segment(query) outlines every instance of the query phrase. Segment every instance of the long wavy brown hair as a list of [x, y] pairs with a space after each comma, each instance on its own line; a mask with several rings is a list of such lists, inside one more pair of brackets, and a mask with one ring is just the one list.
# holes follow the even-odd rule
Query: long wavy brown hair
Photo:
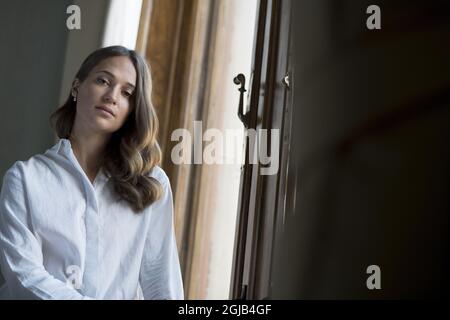
[[[139, 213], [162, 196], [162, 186], [158, 181], [149, 175], [152, 169], [161, 162], [161, 151], [157, 141], [158, 127], [158, 121], [156, 113], [151, 101], [151, 90], [152, 86], [150, 70], [144, 58], [134, 51], [121, 46], [111, 46], [96, 50], [85, 59], [75, 77], [81, 82], [85, 80], [93, 68], [103, 60], [111, 57], [126, 56], [131, 60], [136, 70], [137, 78], [135, 91], [130, 113], [122, 127], [113, 133], [106, 149], [106, 153], [102, 163], [104, 169], [111, 179], [116, 193], [124, 200], [130, 204], [134, 212]], [[69, 92], [66, 102], [50, 116], [50, 122], [58, 137], [68, 139], [73, 127], [76, 111], [76, 103]]]

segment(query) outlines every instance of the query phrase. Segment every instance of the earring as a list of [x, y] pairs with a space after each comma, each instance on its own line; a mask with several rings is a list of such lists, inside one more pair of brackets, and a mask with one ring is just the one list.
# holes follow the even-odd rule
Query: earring
[[73, 96], [73, 101], [76, 102], [77, 100], [76, 96]]

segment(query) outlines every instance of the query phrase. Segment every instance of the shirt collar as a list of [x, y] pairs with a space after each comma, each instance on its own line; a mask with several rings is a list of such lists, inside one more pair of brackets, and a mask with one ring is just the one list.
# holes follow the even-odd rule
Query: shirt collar
[[[56, 153], [61, 155], [65, 157], [70, 160], [71, 160], [72, 157], [75, 158], [75, 156], [72, 149], [70, 140], [63, 138], [61, 138], [56, 145], [52, 148]], [[107, 180], [112, 177], [111, 176], [110, 174], [106, 172], [103, 167], [101, 167], [97, 177], [96, 180]]]
[[61, 139], [60, 139], [57, 145], [57, 153], [63, 155], [67, 157], [71, 154], [72, 150], [70, 141], [67, 139], [63, 139], [65, 138]]

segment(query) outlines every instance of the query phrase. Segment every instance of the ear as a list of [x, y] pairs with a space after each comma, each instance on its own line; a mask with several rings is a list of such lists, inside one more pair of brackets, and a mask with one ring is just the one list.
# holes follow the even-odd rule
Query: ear
[[77, 97], [78, 93], [78, 88], [79, 90], [80, 83], [79, 79], [75, 78], [75, 79], [72, 84], [72, 87], [71, 92], [72, 96]]

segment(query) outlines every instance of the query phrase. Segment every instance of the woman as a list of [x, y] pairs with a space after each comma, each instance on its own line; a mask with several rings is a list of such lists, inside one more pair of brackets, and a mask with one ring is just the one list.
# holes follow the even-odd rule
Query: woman
[[134, 299], [139, 292], [147, 299], [183, 299], [183, 289], [178, 256], [173, 227], [173, 204], [170, 183], [164, 171], [157, 166], [160, 159], [160, 150], [156, 140], [158, 123], [150, 98], [151, 82], [149, 71], [144, 59], [133, 51], [120, 46], [98, 49], [88, 56], [77, 73], [68, 100], [50, 117], [60, 141], [42, 155], [37, 155], [24, 162], [18, 161], [5, 173], [0, 200], [0, 242], [1, 270], [6, 282], [0, 290], [1, 297], [12, 299]]

